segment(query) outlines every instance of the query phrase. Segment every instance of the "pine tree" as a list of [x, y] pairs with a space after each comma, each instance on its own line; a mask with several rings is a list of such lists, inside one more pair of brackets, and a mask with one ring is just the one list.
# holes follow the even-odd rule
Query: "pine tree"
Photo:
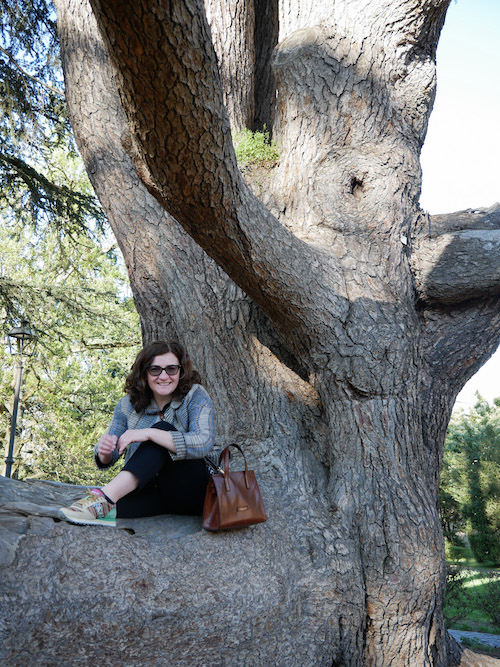
[[[4, 333], [26, 319], [39, 338], [35, 354], [26, 360], [21, 411], [17, 420], [15, 477], [31, 476], [85, 483], [96, 480], [90, 448], [106, 427], [116, 399], [121, 396], [124, 378], [140, 342], [140, 330], [123, 263], [102, 210], [89, 183], [75, 145], [67, 115], [53, 5], [45, 0], [0, 1], [0, 131], [2, 138], [0, 153], [0, 315]], [[6, 345], [0, 348], [0, 442], [8, 442], [13, 388], [13, 360]]]
[[450, 424], [445, 447], [445, 471], [441, 483], [441, 496], [451, 496], [460, 508], [460, 515], [467, 523], [469, 540], [475, 557], [479, 562], [487, 564], [500, 564], [500, 541], [498, 537], [500, 528], [500, 399], [496, 399], [492, 406], [478, 395], [478, 400], [470, 414], [459, 413]]

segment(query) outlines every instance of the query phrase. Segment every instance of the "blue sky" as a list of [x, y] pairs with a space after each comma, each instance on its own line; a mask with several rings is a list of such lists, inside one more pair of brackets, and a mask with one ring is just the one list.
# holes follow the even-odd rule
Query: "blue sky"
[[[437, 94], [422, 155], [423, 182], [421, 206], [432, 214], [450, 212], [471, 208], [489, 207], [500, 200], [500, 0], [460, 0], [451, 2], [437, 51]], [[457, 398], [456, 407], [468, 408], [473, 402], [476, 389], [489, 401], [500, 396], [500, 350], [490, 360], [467, 384]]]

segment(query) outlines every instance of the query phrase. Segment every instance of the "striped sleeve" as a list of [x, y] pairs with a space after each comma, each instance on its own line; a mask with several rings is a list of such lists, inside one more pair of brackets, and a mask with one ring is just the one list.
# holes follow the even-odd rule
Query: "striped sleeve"
[[[123, 411], [124, 399], [122, 398], [115, 407], [112, 420], [107, 430], [107, 434], [120, 436], [128, 429], [127, 418]], [[103, 464], [98, 457], [98, 445], [96, 444], [94, 448], [94, 462], [98, 468], [103, 469], [110, 467], [115, 464], [119, 457], [118, 451], [116, 448], [113, 452], [111, 461], [107, 464]]]
[[177, 460], [203, 458], [213, 449], [215, 442], [215, 431], [213, 405], [209, 395], [203, 387], [196, 385], [190, 391], [177, 411], [176, 420], [182, 425], [181, 430], [171, 432], [176, 449], [176, 453], [171, 453], [172, 460]]

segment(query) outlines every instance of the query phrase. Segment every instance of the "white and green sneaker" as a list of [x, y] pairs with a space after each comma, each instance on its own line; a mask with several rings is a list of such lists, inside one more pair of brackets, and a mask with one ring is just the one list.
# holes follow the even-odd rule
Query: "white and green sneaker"
[[92, 489], [87, 496], [74, 503], [69, 507], [60, 509], [58, 513], [60, 518], [75, 524], [92, 525], [116, 526], [116, 505], [109, 502], [101, 493], [98, 489]]

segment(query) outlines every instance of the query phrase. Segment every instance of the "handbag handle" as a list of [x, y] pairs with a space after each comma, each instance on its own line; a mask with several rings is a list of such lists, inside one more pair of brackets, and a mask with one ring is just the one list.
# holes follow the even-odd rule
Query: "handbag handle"
[[233, 447], [237, 448], [243, 457], [245, 465], [244, 477], [245, 479], [245, 484], [248, 490], [250, 486], [247, 476], [248, 470], [246, 458], [244, 453], [240, 446], [234, 443], [225, 447], [219, 456], [219, 467], [223, 458], [224, 460], [224, 478], [226, 490], [228, 492], [230, 491], [229, 480], [229, 448]]

